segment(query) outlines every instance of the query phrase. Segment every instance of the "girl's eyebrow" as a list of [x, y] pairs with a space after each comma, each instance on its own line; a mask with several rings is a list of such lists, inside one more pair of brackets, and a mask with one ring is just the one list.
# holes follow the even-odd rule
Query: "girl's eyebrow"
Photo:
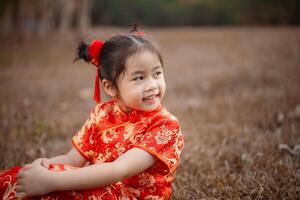
[[[137, 70], [135, 71], [134, 71], [130, 74], [132, 75], [143, 74], [144, 72], [145, 71]], [[155, 67], [151, 70], [154, 71], [158, 69], [161, 69], [162, 67], [163, 66], [159, 65]]]
[[155, 67], [151, 70], [154, 71], [158, 69], [161, 69], [162, 67], [163, 66], [159, 65]]
[[143, 74], [143, 71], [137, 71], [139, 70], [132, 72], [131, 75], [142, 74]]

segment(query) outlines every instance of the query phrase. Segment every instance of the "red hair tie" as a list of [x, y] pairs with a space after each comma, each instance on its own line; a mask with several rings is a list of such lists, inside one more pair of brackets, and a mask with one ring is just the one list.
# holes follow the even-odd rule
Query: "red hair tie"
[[145, 33], [141, 31], [135, 31], [131, 33], [134, 35], [136, 35], [141, 37], [145, 36]]
[[102, 102], [101, 101], [100, 91], [99, 78], [99, 74], [98, 69], [100, 66], [100, 56], [101, 50], [104, 44], [104, 42], [100, 40], [93, 40], [90, 44], [88, 48], [88, 55], [90, 62], [91, 63], [97, 68], [96, 75], [94, 90], [94, 100], [98, 103]]

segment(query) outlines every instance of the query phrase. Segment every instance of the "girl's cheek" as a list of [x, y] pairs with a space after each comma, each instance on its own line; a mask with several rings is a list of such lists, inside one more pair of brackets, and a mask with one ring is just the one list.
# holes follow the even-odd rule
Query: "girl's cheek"
[[143, 89], [143, 85], [141, 82], [140, 84], [136, 84], [135, 86], [131, 88], [131, 90], [133, 93], [137, 93], [142, 90], [143, 90], [142, 87]]

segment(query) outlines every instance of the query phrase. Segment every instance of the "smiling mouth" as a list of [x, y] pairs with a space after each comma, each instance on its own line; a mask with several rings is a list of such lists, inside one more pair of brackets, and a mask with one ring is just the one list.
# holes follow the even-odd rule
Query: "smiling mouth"
[[160, 94], [153, 94], [155, 95], [150, 95], [146, 97], [145, 97], [141, 100], [145, 101], [149, 101], [153, 100], [158, 97], [159, 97]]

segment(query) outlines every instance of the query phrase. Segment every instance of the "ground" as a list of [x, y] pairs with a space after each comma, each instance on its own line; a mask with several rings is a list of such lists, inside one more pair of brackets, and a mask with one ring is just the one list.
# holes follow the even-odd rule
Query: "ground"
[[[180, 120], [185, 138], [185, 146], [177, 172], [176, 180], [173, 185], [173, 199], [298, 199], [300, 194], [300, 27], [206, 27], [204, 28], [150, 28], [145, 32], [158, 43], [164, 57], [167, 91], [163, 104]], [[31, 162], [38, 157], [49, 157], [64, 153], [71, 147], [70, 138], [80, 128], [94, 104], [92, 96], [95, 69], [83, 62], [73, 63], [76, 45], [80, 39], [74, 32], [61, 34], [53, 33], [46, 37], [38, 37], [19, 44], [11, 38], [1, 37], [0, 60], [0, 168], [6, 168]], [[90, 40], [96, 37], [105, 39], [119, 32], [127, 32], [123, 29], [102, 27], [90, 30], [85, 39]]]

